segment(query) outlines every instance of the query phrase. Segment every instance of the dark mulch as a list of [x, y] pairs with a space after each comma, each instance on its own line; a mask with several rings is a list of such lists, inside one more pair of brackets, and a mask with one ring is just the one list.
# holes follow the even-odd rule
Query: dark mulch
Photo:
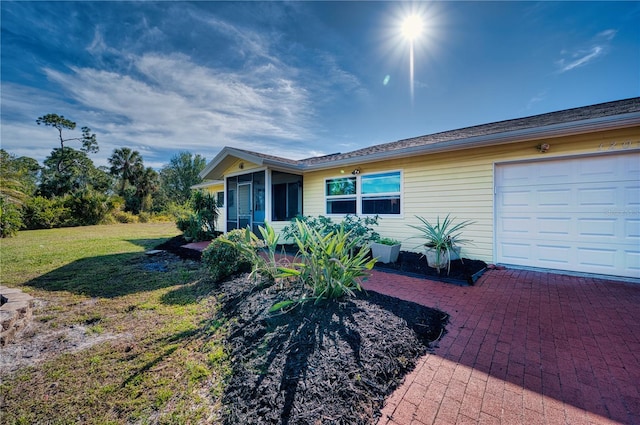
[[221, 283], [223, 313], [233, 321], [229, 337], [234, 363], [233, 373], [224, 396], [226, 411], [225, 424], [375, 424], [385, 400], [415, 366], [416, 360], [429, 351], [429, 345], [443, 335], [448, 315], [440, 311], [373, 292], [361, 293], [356, 298], [303, 304], [286, 313], [268, 313], [268, 309], [278, 301], [298, 298], [303, 294], [293, 289], [259, 288], [243, 277]]
[[425, 256], [419, 253], [401, 251], [397, 262], [393, 263], [376, 263], [375, 268], [384, 271], [398, 272], [404, 274], [434, 280], [466, 286], [471, 285], [486, 271], [487, 265], [484, 261], [465, 258], [451, 261], [450, 270], [444, 269], [438, 270], [428, 266], [427, 261]]
[[[257, 286], [243, 274], [219, 284], [217, 290], [222, 307], [221, 313], [230, 323], [228, 342], [234, 369], [224, 393], [225, 424], [375, 424], [385, 400], [415, 366], [417, 359], [424, 355], [445, 332], [448, 315], [441, 311], [373, 292], [362, 292], [355, 298], [318, 303], [306, 302], [285, 313], [268, 313], [269, 308], [281, 300], [302, 298], [303, 287]], [[181, 256], [185, 255], [178, 238], [156, 248], [170, 250]]]
[[[397, 262], [393, 263], [376, 263], [375, 268], [384, 271], [395, 272], [418, 277], [446, 282], [464, 286], [471, 285], [486, 271], [487, 265], [484, 261], [470, 259], [452, 260], [449, 274], [445, 268], [439, 272], [434, 268], [428, 266], [426, 258], [422, 254], [413, 252], [401, 251]], [[156, 249], [162, 249], [173, 253], [184, 259], [199, 261], [202, 255], [201, 251], [181, 247], [189, 243], [181, 234], [156, 247]], [[283, 245], [279, 249], [290, 254], [294, 255], [296, 251], [295, 247], [288, 245]]]

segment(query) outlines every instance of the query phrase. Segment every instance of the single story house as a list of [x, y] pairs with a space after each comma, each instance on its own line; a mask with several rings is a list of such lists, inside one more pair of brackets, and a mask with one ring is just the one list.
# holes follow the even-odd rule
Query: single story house
[[474, 224], [465, 229], [463, 236], [474, 243], [463, 247], [463, 256], [500, 264], [640, 278], [640, 100], [634, 98], [476, 126], [377, 145], [349, 152], [297, 160], [230, 147], [224, 147], [199, 175], [206, 181], [200, 186], [218, 194], [221, 207], [220, 230], [259, 226], [267, 221], [278, 231], [298, 214], [314, 216], [325, 215], [339, 222], [346, 214], [379, 215], [378, 233], [402, 241], [404, 250], [420, 251], [417, 232], [407, 224], [419, 224], [416, 215], [430, 220], [450, 214], [458, 220], [473, 220]]

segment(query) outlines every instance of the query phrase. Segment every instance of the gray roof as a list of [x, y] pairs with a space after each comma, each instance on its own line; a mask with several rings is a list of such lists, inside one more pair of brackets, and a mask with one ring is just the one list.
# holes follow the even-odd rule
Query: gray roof
[[247, 159], [253, 159], [262, 164], [298, 171], [313, 170], [344, 165], [395, 158], [410, 155], [448, 151], [532, 140], [539, 140], [552, 137], [636, 126], [640, 125], [640, 97], [627, 99], [503, 121], [426, 135], [372, 146], [345, 153], [339, 153], [298, 160], [294, 160], [256, 152], [226, 147], [206, 168], [202, 174], [204, 178], [229, 155]]
[[[329, 161], [337, 161], [352, 158], [359, 158], [376, 154], [391, 153], [395, 151], [404, 151], [412, 148], [425, 147], [431, 145], [440, 145], [445, 151], [448, 144], [453, 146], [454, 142], [484, 138], [491, 144], [491, 137], [500, 134], [534, 133], [525, 131], [533, 129], [540, 130], [553, 128], [563, 124], [592, 121], [610, 117], [619, 116], [635, 113], [640, 113], [640, 97], [565, 110], [528, 117], [508, 120], [416, 137], [368, 147], [342, 154], [338, 154], [327, 157], [310, 158], [300, 161], [306, 165], [311, 165]], [[639, 123], [636, 116], [636, 125]]]

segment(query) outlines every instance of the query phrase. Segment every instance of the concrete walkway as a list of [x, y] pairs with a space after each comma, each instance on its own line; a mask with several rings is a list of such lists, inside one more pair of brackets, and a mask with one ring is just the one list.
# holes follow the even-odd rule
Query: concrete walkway
[[640, 424], [640, 284], [519, 270], [492, 270], [484, 274], [474, 287], [463, 287], [377, 271], [363, 284], [366, 288], [442, 310], [450, 314], [450, 321], [437, 349], [419, 360], [416, 368], [386, 402], [378, 425], [479, 424]]

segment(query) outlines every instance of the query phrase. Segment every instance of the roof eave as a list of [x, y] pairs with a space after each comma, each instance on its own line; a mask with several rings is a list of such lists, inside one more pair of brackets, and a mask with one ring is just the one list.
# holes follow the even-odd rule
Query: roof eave
[[365, 155], [320, 163], [306, 165], [303, 171], [313, 171], [359, 164], [366, 162], [374, 162], [405, 157], [409, 155], [430, 154], [492, 146], [535, 140], [542, 140], [557, 137], [576, 135], [592, 132], [626, 128], [640, 125], [640, 112], [625, 114], [544, 126], [479, 136], [464, 138], [437, 143], [408, 147], [386, 152], [378, 152]]

